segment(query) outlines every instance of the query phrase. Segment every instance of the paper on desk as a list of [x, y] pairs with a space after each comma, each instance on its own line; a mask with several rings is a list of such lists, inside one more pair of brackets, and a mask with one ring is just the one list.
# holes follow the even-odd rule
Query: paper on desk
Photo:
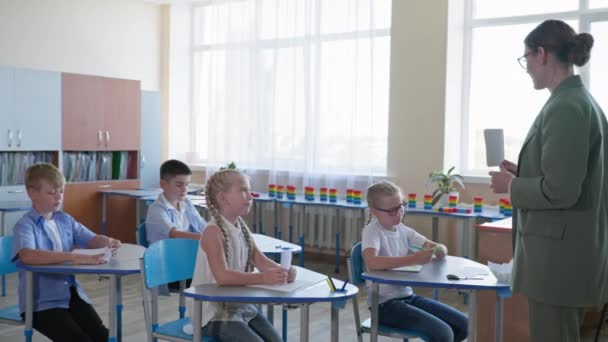
[[91, 255], [104, 254], [104, 258], [103, 256], [105, 262], [109, 262], [113, 253], [109, 247], [103, 247], [105, 248], [89, 249], [75, 249], [71, 252], [74, 253], [84, 255]]
[[511, 281], [512, 268], [513, 264], [512, 258], [509, 263], [505, 263], [501, 264], [493, 263], [488, 261], [488, 266], [497, 279], [499, 283], [510, 283]]
[[326, 276], [322, 274], [311, 271], [303, 268], [297, 267], [297, 273], [296, 278], [294, 282], [285, 284], [277, 285], [247, 285], [250, 287], [254, 287], [277, 291], [282, 292], [291, 292], [308, 286], [319, 282], [325, 280]]
[[422, 268], [424, 266], [420, 265], [409, 265], [411, 266], [406, 266], [389, 269], [392, 271], [397, 271], [414, 272], [419, 272]]

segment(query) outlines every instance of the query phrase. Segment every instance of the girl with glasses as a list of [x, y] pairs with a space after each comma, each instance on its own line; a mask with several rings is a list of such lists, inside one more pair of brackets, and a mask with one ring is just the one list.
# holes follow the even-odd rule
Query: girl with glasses
[[[401, 223], [404, 213], [403, 195], [399, 187], [392, 182], [384, 181], [371, 185], [367, 191], [367, 199], [370, 212], [369, 222], [362, 232], [362, 245], [363, 257], [367, 270], [384, 270], [406, 266], [424, 264], [430, 262], [434, 254], [437, 258], [443, 258], [447, 253], [447, 248], [443, 245], [427, 240], [424, 236]], [[423, 297], [415, 295], [410, 287], [396, 285], [380, 284], [379, 293], [379, 323], [394, 328], [414, 330], [424, 333], [432, 341], [450, 342], [463, 340], [467, 337], [468, 325], [467, 317], [462, 313], [442, 303]], [[367, 291], [371, 294], [371, 284], [367, 282]]]

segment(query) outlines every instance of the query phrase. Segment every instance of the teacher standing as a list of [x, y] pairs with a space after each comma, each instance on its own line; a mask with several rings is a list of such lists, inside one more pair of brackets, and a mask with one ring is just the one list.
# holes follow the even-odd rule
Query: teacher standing
[[512, 289], [528, 298], [531, 340], [535, 342], [580, 341], [579, 329], [585, 308], [608, 303], [608, 124], [602, 110], [583, 84], [580, 77], [574, 74], [573, 65], [582, 66], [589, 60], [593, 41], [592, 35], [585, 33], [577, 34], [565, 21], [547, 20], [530, 32], [524, 41], [525, 47], [524, 54], [518, 60], [532, 79], [535, 89], [548, 89], [551, 94], [530, 128], [519, 155], [518, 164], [503, 160], [500, 172], [491, 172], [491, 187], [498, 193], [509, 192], [515, 210], [513, 224], [514, 259]]

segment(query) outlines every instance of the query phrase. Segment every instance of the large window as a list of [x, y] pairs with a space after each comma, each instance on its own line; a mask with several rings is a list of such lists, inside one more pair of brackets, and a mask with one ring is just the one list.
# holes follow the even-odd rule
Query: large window
[[192, 150], [198, 159], [189, 161], [213, 165], [220, 165], [233, 160], [244, 168], [336, 174], [382, 174], [386, 173], [391, 0], [232, 0], [206, 2], [193, 9], [192, 26], [193, 41]]
[[469, 175], [487, 175], [483, 129], [488, 128], [504, 128], [505, 140], [505, 158], [516, 162], [524, 139], [534, 119], [549, 96], [548, 90], [537, 91], [533, 89], [532, 82], [525, 70], [520, 67], [516, 60], [524, 51], [523, 39], [533, 28], [546, 19], [560, 19], [566, 21], [578, 32], [589, 32], [596, 38], [590, 61], [587, 66], [576, 70], [581, 76], [604, 110], [608, 110], [608, 44], [608, 0], [538, 0], [532, 1], [522, 0], [502, 1], [468, 0], [465, 10], [464, 33], [464, 61], [462, 115], [462, 140], [461, 159], [462, 171]]

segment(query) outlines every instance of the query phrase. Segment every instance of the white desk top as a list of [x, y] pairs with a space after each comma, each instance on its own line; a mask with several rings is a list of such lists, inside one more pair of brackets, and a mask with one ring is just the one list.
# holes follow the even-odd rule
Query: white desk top
[[292, 254], [299, 254], [302, 250], [301, 246], [281, 240], [261, 234], [253, 234], [254, 240], [258, 248], [262, 253], [267, 254], [280, 254], [283, 247], [290, 247], [292, 251]]

